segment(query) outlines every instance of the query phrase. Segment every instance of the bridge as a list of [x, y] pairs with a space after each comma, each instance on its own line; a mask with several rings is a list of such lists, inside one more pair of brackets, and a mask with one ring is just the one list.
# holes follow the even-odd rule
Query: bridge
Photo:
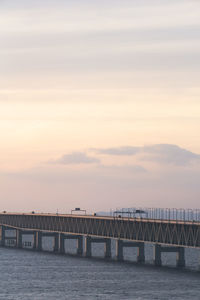
[[[111, 258], [111, 239], [116, 240], [116, 259], [121, 262], [124, 258], [123, 251], [124, 247], [137, 247], [137, 259], [138, 263], [145, 263], [145, 243], [150, 243], [154, 245], [154, 264], [160, 267], [162, 263], [161, 256], [161, 252], [174, 252], [177, 254], [176, 267], [185, 267], [185, 248], [187, 247], [200, 249], [200, 222], [197, 220], [186, 221], [182, 220], [170, 220], [143, 218], [116, 216], [100, 216], [64, 214], [47, 214], [25, 213], [0, 213], [0, 242], [1, 246], [13, 245], [18, 248], [23, 248], [22, 236], [26, 234], [33, 235], [33, 248], [37, 251], [42, 251], [42, 238], [45, 236], [52, 236], [54, 239], [54, 253], [65, 253], [65, 239], [75, 239], [77, 242], [77, 255], [88, 257], [92, 257], [92, 243], [103, 243], [105, 246], [104, 254], [107, 259]], [[7, 230], [12, 230], [16, 233], [14, 237], [9, 237], [5, 234]]]

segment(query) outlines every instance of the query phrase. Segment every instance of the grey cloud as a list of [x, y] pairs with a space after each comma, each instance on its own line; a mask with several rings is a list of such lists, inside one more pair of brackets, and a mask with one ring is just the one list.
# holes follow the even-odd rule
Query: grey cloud
[[194, 153], [178, 146], [177, 145], [167, 144], [160, 144], [151, 146], [144, 147], [144, 148], [143, 152], [147, 154], [142, 158], [145, 160], [152, 161], [156, 161], [162, 163], [167, 163], [177, 165], [185, 165], [190, 163], [195, 160], [200, 160], [200, 155]]
[[137, 154], [140, 150], [140, 147], [124, 146], [120, 147], [116, 147], [104, 149], [91, 149], [100, 154], [115, 155], [121, 155], [119, 156], [128, 155], [133, 155]]
[[72, 153], [63, 155], [62, 157], [54, 161], [51, 161], [51, 163], [62, 164], [66, 165], [69, 164], [85, 164], [100, 163], [100, 160], [94, 157], [89, 156], [83, 152], [74, 152]]
[[133, 147], [129, 146], [112, 148], [102, 149], [95, 149], [95, 151], [101, 154], [112, 155], [122, 155], [126, 156], [133, 155], [142, 154], [142, 160], [158, 162], [159, 163], [166, 163], [176, 165], [185, 165], [191, 163], [191, 162], [196, 160], [200, 160], [200, 155], [187, 150], [176, 145], [170, 144], [158, 144], [154, 145], [141, 147]]

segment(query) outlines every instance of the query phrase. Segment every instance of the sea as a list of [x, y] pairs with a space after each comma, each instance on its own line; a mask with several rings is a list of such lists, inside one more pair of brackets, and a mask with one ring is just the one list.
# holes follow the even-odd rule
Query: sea
[[[153, 245], [149, 244], [145, 245], [146, 264], [142, 265], [136, 263], [136, 248], [125, 248], [124, 253], [125, 262], [117, 262], [115, 259], [115, 242], [112, 240], [112, 259], [108, 261], [103, 259], [104, 247], [102, 244], [92, 244], [92, 258], [77, 257], [75, 254], [76, 245], [74, 240], [65, 240], [66, 255], [52, 254], [53, 245], [53, 241], [51, 237], [43, 237], [43, 252], [36, 252], [31, 250], [31, 247], [21, 250], [11, 246], [6, 248], [0, 247], [0, 299], [5, 300], [9, 299], [20, 300], [38, 300], [91, 299], [117, 299], [121, 300], [130, 299], [182, 299], [200, 299], [200, 291], [199, 250], [195, 249], [186, 249], [186, 269], [176, 269], [176, 253], [162, 253], [162, 267], [154, 267], [153, 262]], [[30, 246], [33, 237], [25, 235], [23, 239], [23, 244]]]

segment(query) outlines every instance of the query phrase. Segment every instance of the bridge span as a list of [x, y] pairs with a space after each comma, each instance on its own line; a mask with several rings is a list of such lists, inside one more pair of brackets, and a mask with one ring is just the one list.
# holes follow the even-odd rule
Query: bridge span
[[[123, 260], [123, 251], [124, 247], [137, 247], [138, 251], [137, 260], [140, 264], [145, 262], [145, 243], [149, 243], [154, 244], [154, 263], [158, 266], [162, 265], [161, 256], [162, 252], [177, 252], [177, 267], [185, 267], [185, 260], [184, 249], [187, 247], [200, 249], [200, 222], [196, 221], [183, 221], [136, 218], [120, 217], [93, 216], [89, 215], [57, 214], [16, 213], [15, 213], [0, 213], [0, 240], [1, 246], [6, 246], [6, 240], [12, 240], [11, 244], [18, 248], [23, 248], [22, 237], [25, 234], [33, 234], [33, 250], [42, 251], [42, 236], [50, 236], [54, 237], [54, 252], [59, 253], [65, 253], [65, 239], [77, 239], [77, 255], [83, 255], [87, 257], [92, 257], [92, 243], [104, 243], [105, 247], [105, 258], [111, 258], [111, 239], [116, 239], [116, 259], [120, 261]], [[15, 230], [16, 236], [12, 238], [6, 236], [6, 231], [10, 229]]]

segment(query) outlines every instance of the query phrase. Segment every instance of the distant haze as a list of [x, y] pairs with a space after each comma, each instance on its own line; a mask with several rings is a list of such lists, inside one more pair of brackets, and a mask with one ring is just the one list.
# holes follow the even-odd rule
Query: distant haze
[[0, 2], [0, 150], [0, 210], [17, 211], [53, 211], [68, 212], [75, 207], [85, 208], [89, 211], [104, 211], [117, 207], [153, 206], [167, 207], [200, 208], [200, 144], [199, 140], [200, 124], [200, 1], [179, 0], [129, 0], [117, 1], [77, 0], [73, 1], [53, 0], [41, 1], [7, 0]]

